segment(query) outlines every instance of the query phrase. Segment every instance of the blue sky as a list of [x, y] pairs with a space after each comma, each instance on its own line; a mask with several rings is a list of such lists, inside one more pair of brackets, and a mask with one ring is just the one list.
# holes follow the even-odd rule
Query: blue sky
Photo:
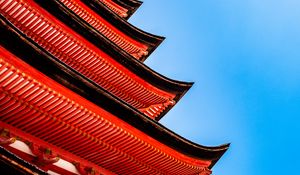
[[167, 38], [153, 54], [147, 59], [146, 64], [162, 74], [174, 79], [195, 82], [194, 86], [174, 108], [162, 119], [161, 123], [183, 136], [195, 142], [205, 145], [216, 145], [231, 142], [232, 144], [229, 150], [216, 165], [213, 169], [215, 175], [267, 175], [296, 174], [300, 165], [300, 135], [300, 26], [300, 0], [152, 0], [144, 0], [143, 4], [129, 21], [136, 26], [148, 32], [164, 36]]

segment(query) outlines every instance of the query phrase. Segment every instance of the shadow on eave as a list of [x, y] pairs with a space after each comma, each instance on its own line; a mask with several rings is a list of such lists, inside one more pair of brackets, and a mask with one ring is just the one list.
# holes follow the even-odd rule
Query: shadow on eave
[[115, 13], [98, 0], [80, 0], [93, 10], [99, 15], [123, 32], [132, 38], [148, 46], [148, 55], [143, 57], [141, 60], [143, 61], [147, 59], [156, 48], [162, 43], [165, 38], [165, 37], [154, 35], [144, 31], [132, 25], [127, 21]]
[[35, 68], [59, 83], [90, 101], [126, 122], [145, 133], [151, 137], [172, 148], [188, 156], [204, 160], [209, 160], [213, 162], [212, 166], [226, 151], [229, 147], [229, 144], [222, 145], [214, 147], [203, 146], [192, 142], [182, 137], [155, 121], [149, 118], [142, 113], [102, 88], [92, 81], [88, 79], [56, 58], [23, 34], [4, 21], [2, 15], [0, 32], [7, 34], [1, 36], [0, 42], [2, 47], [4, 47]]
[[120, 6], [127, 9], [128, 11], [128, 16], [124, 18], [127, 20], [131, 17], [136, 10], [141, 6], [143, 2], [142, 1], [130, 0], [111, 0]]

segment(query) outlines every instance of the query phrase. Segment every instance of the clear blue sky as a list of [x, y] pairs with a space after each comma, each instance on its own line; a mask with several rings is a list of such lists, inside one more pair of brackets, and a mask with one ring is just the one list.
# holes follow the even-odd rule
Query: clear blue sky
[[195, 142], [205, 145], [215, 145], [232, 142], [230, 149], [214, 167], [214, 175], [270, 175], [293, 174], [299, 173], [300, 161], [300, 57], [300, 0], [144, 0], [143, 4], [129, 21], [140, 28], [151, 33], [161, 35], [167, 38], [163, 43], [147, 60], [146, 64], [162, 74], [174, 79], [195, 82], [194, 86], [183, 98], [163, 119], [161, 123], [183, 136]]

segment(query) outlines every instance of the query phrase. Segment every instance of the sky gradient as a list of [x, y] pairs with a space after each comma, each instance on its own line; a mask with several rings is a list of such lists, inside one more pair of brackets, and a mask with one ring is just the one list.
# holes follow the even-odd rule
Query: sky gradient
[[129, 20], [132, 24], [148, 32], [166, 37], [166, 39], [146, 61], [147, 65], [163, 75], [178, 80], [196, 82], [190, 90], [181, 100], [160, 122], [179, 134], [197, 143], [205, 145], [217, 145], [230, 142], [232, 146], [213, 169], [214, 175], [268, 175], [297, 174], [300, 163], [300, 123], [300, 4], [300, 0], [148, 0], [143, 0], [144, 2], [135, 14]]

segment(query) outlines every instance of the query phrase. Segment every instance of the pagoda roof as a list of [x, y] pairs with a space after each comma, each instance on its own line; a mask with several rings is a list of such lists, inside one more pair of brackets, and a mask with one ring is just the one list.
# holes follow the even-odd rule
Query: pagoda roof
[[97, 31], [108, 39], [112, 41], [111, 43], [118, 46], [131, 55], [135, 58], [141, 61], [145, 61], [148, 57], [161, 43], [165, 38], [165, 37], [154, 35], [144, 31], [132, 25], [127, 21], [117, 15], [113, 12], [99, 0], [51, 0], [47, 1], [39, 0], [29, 0], [34, 1], [45, 8], [56, 16], [61, 14], [57, 14], [58, 11], [63, 11], [68, 15], [75, 14], [80, 22], [87, 21], [85, 25], [88, 24], [90, 31], [92, 27], [94, 31]]
[[97, 0], [102, 3], [106, 6], [113, 12], [117, 14], [119, 16], [127, 20], [128, 19], [129, 19], [132, 14], [139, 8], [142, 3], [141, 1], [129, 0]]
[[59, 0], [54, 2], [58, 4], [52, 4], [64, 9], [69, 13], [73, 13], [80, 18], [78, 21], [84, 22], [92, 28], [107, 38], [111, 41], [116, 45], [121, 48], [135, 58], [142, 61], [148, 56], [149, 46], [142, 41], [132, 38], [125, 32], [117, 28], [119, 27], [111, 24], [105, 19], [98, 14], [87, 6], [87, 5], [82, 2], [78, 0]]
[[127, 9], [129, 11], [127, 12], [128, 16], [124, 18], [126, 18], [126, 19], [130, 18], [131, 15], [141, 6], [143, 2], [142, 1], [132, 0], [112, 0], [112, 1], [121, 6]]
[[146, 60], [149, 55], [160, 45], [165, 38], [165, 37], [154, 35], [150, 33], [143, 31], [140, 29], [132, 25], [127, 21], [117, 15], [110, 10], [101, 2], [97, 0], [80, 0], [84, 3], [98, 14], [105, 19], [111, 24], [117, 27], [118, 27], [118, 29], [122, 31], [132, 38], [143, 43], [144, 44], [148, 46], [148, 54], [143, 57], [142, 57], [141, 61], [142, 61]]
[[[80, 97], [75, 94], [66, 90], [62, 90], [62, 87], [59, 87], [60, 91], [71, 93], [72, 98], [77, 100], [82, 99], [84, 104], [86, 105], [90, 104], [81, 98], [83, 97], [101, 108], [91, 107], [93, 109], [102, 111], [101, 114], [105, 116], [115, 116], [128, 124], [133, 127], [131, 130], [134, 131], [135, 128], [147, 135], [143, 137], [148, 139], [148, 136], [160, 142], [168, 147], [177, 151], [181, 154], [188, 156], [188, 159], [198, 159], [211, 161], [210, 168], [219, 159], [228, 148], [228, 144], [215, 147], [208, 147], [196, 144], [176, 134], [155, 121], [147, 117], [143, 114], [112, 95], [89, 79], [87, 79], [76, 71], [54, 57], [34, 42], [24, 35], [16, 33], [13, 28], [8, 28], [1, 24], [1, 33], [6, 33], [1, 40], [1, 45], [31, 65], [38, 70], [74, 92], [80, 95]], [[55, 83], [49, 79], [49, 80], [43, 82], [52, 86], [60, 86], [59, 84]], [[26, 69], [27, 72], [31, 70], [30, 68], [25, 68], [23, 63], [18, 63], [20, 68]], [[103, 112], [102, 108], [110, 114]], [[12, 58], [8, 61], [14, 62]], [[36, 77], [42, 77], [40, 75]], [[12, 80], [6, 80], [10, 82]], [[50, 88], [46, 87], [44, 88], [48, 89]], [[116, 121], [118, 119], [112, 119]]]
[[[12, 24], [3, 16], [1, 17], [6, 24], [20, 33], [26, 32], [25, 37], [33, 38], [34, 41], [46, 48], [49, 52], [68, 64], [72, 65], [71, 67], [82, 73], [86, 76], [107, 89], [114, 88], [115, 93], [114, 94], [142, 111], [145, 111], [149, 117], [159, 120], [188, 90], [192, 85], [192, 83], [183, 82], [172, 80], [157, 73], [139, 61], [131, 57], [125, 52], [111, 44], [106, 38], [91, 30], [82, 30], [87, 32], [83, 34], [84, 38], [76, 35], [71, 29], [69, 29], [62, 24], [60, 26], [51, 26], [52, 25], [57, 25], [61, 22], [55, 19], [54, 18], [52, 24], [39, 15], [39, 16], [30, 15], [32, 19], [41, 23], [39, 25], [30, 21], [31, 28], [26, 28], [26, 23], [22, 23], [13, 17], [9, 16], [6, 11], [4, 14], [9, 17], [15, 24]], [[118, 77], [122, 78], [115, 87], [96, 78], [101, 76], [98, 74], [85, 73], [90, 70], [82, 69], [81, 65], [88, 67], [93, 63], [97, 63], [106, 67], [105, 71], [111, 71], [106, 73], [104, 71], [103, 76], [111, 75], [108, 82], [115, 81]], [[63, 39], [68, 42], [63, 43], [73, 50], [67, 50], [63, 48], [62, 50], [55, 49], [53, 42], [68, 35], [63, 33], [67, 31], [72, 33], [72, 39], [69, 38]], [[80, 49], [85, 48], [86, 52], [85, 61], [78, 62], [78, 57], [74, 57], [69, 61], [67, 57], [70, 56], [64, 52], [72, 52], [72, 56], [74, 56], [74, 50]], [[31, 27], [32, 26], [43, 26], [43, 31], [48, 30], [46, 31], [52, 30], [48, 33], [38, 32], [38, 35], [36, 29]], [[134, 95], [129, 96], [128, 92], [123, 90], [129, 86], [138, 88], [134, 91], [129, 92]], [[56, 31], [55, 38], [51, 38], [52, 43], [48, 42], [49, 38], [49, 33], [53, 34], [52, 29], [55, 27]], [[78, 28], [87, 27], [78, 23], [74, 23], [74, 19], [70, 19], [72, 26], [76, 25], [75, 29]], [[119, 84], [127, 81], [129, 75], [131, 84], [118, 87]], [[98, 51], [94, 46], [84, 41], [86, 38], [93, 44], [102, 49]], [[110, 57], [104, 54], [100, 55], [99, 54], [102, 50], [107, 51]], [[66, 19], [73, 18], [65, 14], [60, 13]], [[93, 70], [97, 68], [92, 66], [93, 71], [103, 72], [103, 69]], [[105, 57], [111, 59], [110, 63], [101, 57]], [[57, 42], [59, 45], [59, 49], [62, 49], [61, 42]], [[139, 96], [134, 96], [136, 93], [143, 94]], [[40, 37], [41, 36], [48, 38], [47, 40]], [[125, 92], [126, 97], [121, 98]], [[117, 69], [119, 69], [126, 73], [123, 73]], [[50, 13], [47, 17], [51, 18]], [[150, 97], [152, 101], [148, 102]], [[4, 8], [8, 7], [7, 3]], [[24, 18], [21, 20], [28, 19], [30, 18]], [[65, 31], [64, 31], [60, 29], [65, 28]], [[24, 7], [30, 8], [28, 7], [23, 4]], [[18, 25], [17, 29], [14, 25]], [[113, 63], [114, 59], [117, 63]], [[149, 98], [144, 102], [145, 98]], [[113, 65], [120, 65], [117, 67]], [[93, 61], [87, 61], [88, 59]], [[142, 87], [141, 84], [145, 84]]]

